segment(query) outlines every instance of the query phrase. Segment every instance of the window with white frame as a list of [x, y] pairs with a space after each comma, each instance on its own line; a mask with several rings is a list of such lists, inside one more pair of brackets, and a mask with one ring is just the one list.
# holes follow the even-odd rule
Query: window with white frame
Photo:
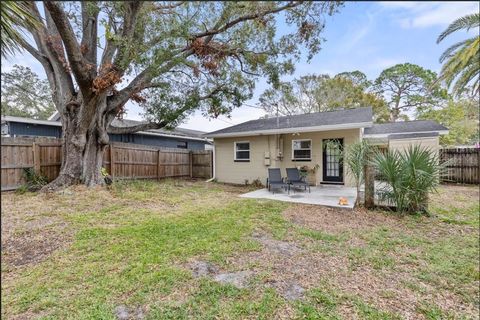
[[234, 160], [239, 162], [244, 161], [250, 161], [250, 143], [247, 141], [242, 141], [240, 142], [235, 142], [234, 145]]
[[304, 139], [300, 140], [292, 140], [292, 160], [311, 160], [311, 140], [309, 139]]

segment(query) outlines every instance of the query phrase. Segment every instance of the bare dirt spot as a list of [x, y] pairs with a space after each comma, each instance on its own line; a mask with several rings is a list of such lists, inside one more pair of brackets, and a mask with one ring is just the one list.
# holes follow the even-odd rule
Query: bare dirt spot
[[303, 299], [304, 295], [305, 289], [296, 283], [297, 282], [287, 281], [288, 282], [277, 281], [274, 280], [266, 283], [265, 282], [265, 286], [275, 288], [276, 291], [285, 299], [289, 301], [299, 300]]
[[265, 249], [269, 252], [273, 254], [282, 256], [286, 258], [290, 257], [299, 253], [302, 249], [292, 242], [281, 241], [279, 240], [275, 240], [271, 238], [265, 234], [257, 233], [252, 234], [252, 238], [261, 243]]
[[251, 271], [237, 271], [239, 272], [225, 273], [220, 273], [216, 275], [213, 279], [218, 282], [224, 284], [230, 284], [238, 288], [245, 288], [248, 284], [253, 274]]
[[219, 272], [219, 268], [213, 264], [205, 261], [194, 261], [188, 265], [188, 267], [192, 272], [192, 274], [195, 278], [204, 277], [208, 276], [213, 275]]
[[115, 313], [116, 319], [121, 320], [137, 320], [143, 319], [145, 318], [144, 313], [141, 307], [134, 308], [132, 307], [128, 307], [124, 305], [120, 305], [115, 308]]

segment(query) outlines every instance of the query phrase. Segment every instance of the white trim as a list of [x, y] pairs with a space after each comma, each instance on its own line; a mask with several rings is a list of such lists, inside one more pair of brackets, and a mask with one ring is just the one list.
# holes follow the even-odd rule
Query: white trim
[[[251, 148], [250, 141], [234, 141], [234, 161], [243, 161], [247, 162], [250, 161], [251, 157]], [[238, 150], [241, 151], [248, 151], [249, 156], [248, 159], [237, 159], [237, 144], [239, 144], [240, 143], [248, 143], [249, 147], [249, 149], [247, 150]]]
[[440, 135], [445, 135], [449, 133], [449, 130], [435, 130], [433, 131], [415, 131], [409, 132], [411, 131], [403, 132], [396, 132], [377, 134], [364, 134], [364, 138], [388, 138], [389, 135], [402, 134], [420, 134], [433, 133], [437, 133]]
[[56, 111], [46, 120], [54, 121], [58, 121], [57, 119], [61, 118], [59, 116], [59, 115], [58, 111]]
[[[313, 148], [312, 139], [292, 139], [292, 148], [291, 160], [294, 161], [300, 161], [298, 160], [305, 161], [311, 161], [312, 159]], [[310, 150], [310, 158], [295, 158], [294, 155], [294, 150]], [[308, 149], [294, 149], [294, 142], [296, 141], [310, 141], [310, 148]]]
[[224, 137], [236, 137], [249, 136], [269, 134], [297, 133], [303, 132], [326, 131], [348, 129], [354, 129], [358, 128], [371, 127], [373, 123], [371, 122], [363, 122], [359, 123], [353, 123], [343, 124], [327, 125], [307, 127], [287, 128], [279, 129], [257, 130], [250, 131], [244, 132], [222, 133], [214, 134], [216, 133], [208, 134], [203, 135], [209, 137], [217, 137], [215, 138]]

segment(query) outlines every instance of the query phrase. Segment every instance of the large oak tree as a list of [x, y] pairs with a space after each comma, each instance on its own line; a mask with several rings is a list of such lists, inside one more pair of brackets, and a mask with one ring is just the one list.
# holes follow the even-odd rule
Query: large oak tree
[[[227, 113], [250, 97], [257, 78], [263, 76], [273, 83], [277, 82], [280, 75], [293, 71], [293, 62], [306, 51], [309, 59], [319, 50], [322, 40], [320, 36], [324, 26], [323, 14], [333, 14], [341, 4], [337, 2], [278, 1], [274, 2], [87, 2], [75, 3], [45, 1], [40, 6], [31, 1], [27, 3], [28, 10], [38, 22], [36, 26], [24, 25], [34, 41], [22, 41], [21, 46], [42, 64], [53, 93], [53, 101], [63, 124], [64, 152], [60, 175], [47, 187], [54, 188], [79, 183], [94, 185], [103, 183], [100, 172], [104, 148], [108, 143], [108, 133], [126, 133], [174, 125], [192, 110], [200, 109], [206, 114], [216, 116]], [[130, 100], [144, 104], [148, 123], [126, 128], [111, 127], [112, 121]], [[287, 25], [285, 33], [279, 33], [277, 22], [280, 18]]]

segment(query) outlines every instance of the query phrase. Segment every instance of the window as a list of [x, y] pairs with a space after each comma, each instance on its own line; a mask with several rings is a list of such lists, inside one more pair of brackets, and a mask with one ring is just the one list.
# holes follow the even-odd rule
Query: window
[[177, 148], [187, 149], [188, 147], [188, 143], [185, 141], [180, 141], [178, 142], [177, 143]]
[[248, 162], [250, 159], [250, 143], [248, 142], [235, 142], [234, 145], [234, 160], [238, 162], [243, 162], [241, 161]]
[[311, 140], [307, 139], [309, 140], [292, 140], [292, 160], [304, 160], [308, 161], [311, 160]]

